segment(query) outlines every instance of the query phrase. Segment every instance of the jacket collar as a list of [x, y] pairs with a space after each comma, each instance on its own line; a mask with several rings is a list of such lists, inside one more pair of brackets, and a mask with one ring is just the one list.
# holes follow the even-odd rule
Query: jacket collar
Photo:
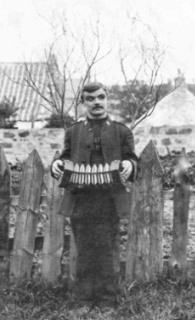
[[[105, 121], [106, 125], [110, 126], [108, 125], [110, 125], [112, 120], [111, 120], [109, 116], [107, 116], [107, 120]], [[89, 124], [90, 122], [88, 117], [87, 116], [84, 120], [84, 124], [85, 126]], [[98, 121], [98, 120], [97, 119], [97, 121]]]

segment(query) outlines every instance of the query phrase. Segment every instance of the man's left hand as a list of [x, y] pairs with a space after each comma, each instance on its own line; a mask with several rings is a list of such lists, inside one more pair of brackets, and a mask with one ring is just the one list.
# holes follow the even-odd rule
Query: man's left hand
[[128, 179], [130, 175], [133, 170], [133, 165], [131, 161], [127, 160], [123, 160], [122, 162], [122, 166], [123, 170], [120, 173], [121, 180], [124, 182]]

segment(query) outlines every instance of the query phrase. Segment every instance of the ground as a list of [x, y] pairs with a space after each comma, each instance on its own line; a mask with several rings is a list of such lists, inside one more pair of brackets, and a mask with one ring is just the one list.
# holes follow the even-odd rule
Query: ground
[[1, 279], [0, 304], [0, 320], [7, 320], [79, 320], [84, 319], [88, 320], [92, 319], [97, 320], [109, 320], [113, 319], [118, 320], [191, 320], [195, 319], [195, 285], [191, 282], [183, 282], [179, 281], [174, 278], [161, 277], [155, 281], [143, 284], [134, 283], [128, 286], [121, 286], [121, 291], [118, 310], [113, 314], [107, 314], [103, 313], [97, 308], [90, 311], [86, 308], [78, 311], [72, 308], [73, 306], [71, 299], [67, 302], [68, 295], [67, 292], [67, 283], [65, 282], [50, 288], [37, 280], [36, 282], [31, 281], [24, 282], [17, 286], [5, 284], [5, 280]]

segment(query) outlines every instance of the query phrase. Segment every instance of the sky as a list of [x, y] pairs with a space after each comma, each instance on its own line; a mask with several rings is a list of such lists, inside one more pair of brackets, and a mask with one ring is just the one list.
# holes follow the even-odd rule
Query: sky
[[[119, 38], [125, 43], [131, 31], [126, 23], [128, 16], [137, 17], [155, 33], [159, 42], [166, 48], [167, 54], [164, 64], [166, 69], [166, 78], [175, 77], [179, 68], [186, 77], [187, 82], [195, 82], [195, 42], [193, 34], [195, 27], [195, 0], [97, 0], [93, 2], [93, 0], [4, 0], [0, 0], [0, 37], [1, 43], [0, 60], [2, 62], [40, 61], [44, 59], [44, 51], [53, 38], [52, 20], [54, 26], [56, 22], [55, 17], [60, 16], [63, 12], [70, 23], [74, 27], [82, 28], [81, 22], [95, 19], [95, 13], [100, 12], [101, 25], [107, 44], [110, 40], [114, 49]], [[98, 80], [103, 82], [116, 83], [122, 80], [116, 51], [113, 50], [114, 53], [105, 59], [97, 68]], [[135, 34], [136, 38], [142, 37], [147, 42], [147, 37], [143, 33], [143, 29], [138, 27]], [[133, 58], [129, 63], [134, 64]]]

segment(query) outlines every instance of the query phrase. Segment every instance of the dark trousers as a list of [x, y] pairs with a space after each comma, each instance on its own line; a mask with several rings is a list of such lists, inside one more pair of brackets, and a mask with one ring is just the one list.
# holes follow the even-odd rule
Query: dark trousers
[[119, 221], [113, 200], [109, 191], [105, 190], [96, 190], [88, 192], [83, 192], [79, 193], [74, 211], [71, 217], [71, 223], [73, 232], [75, 239], [77, 251], [76, 274], [75, 292], [77, 300], [83, 304], [87, 304], [91, 302], [102, 305], [109, 306], [115, 305], [117, 300], [119, 264]]

